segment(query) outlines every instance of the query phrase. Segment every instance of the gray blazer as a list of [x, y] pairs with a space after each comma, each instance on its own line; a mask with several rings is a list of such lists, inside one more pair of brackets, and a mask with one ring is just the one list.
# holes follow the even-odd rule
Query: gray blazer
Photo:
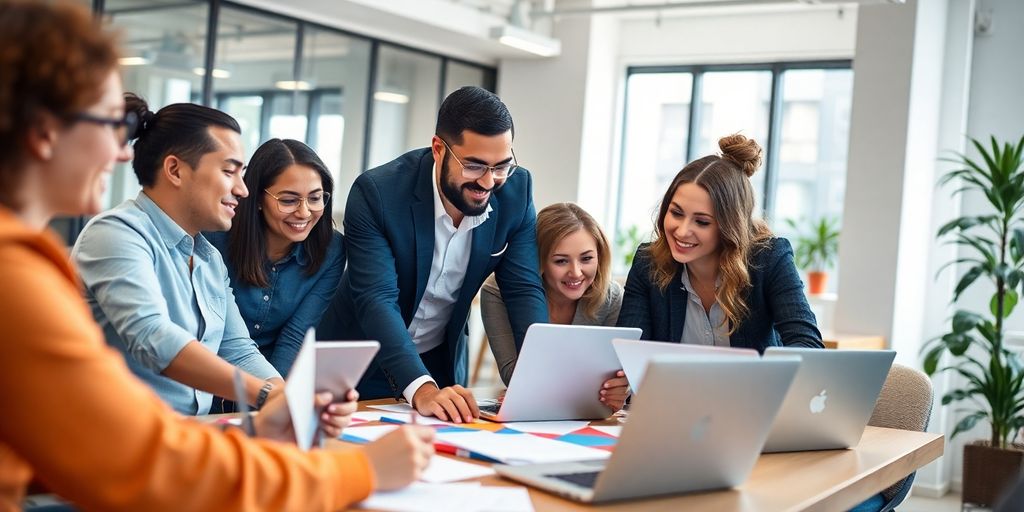
[[[490, 347], [496, 361], [502, 381], [507, 387], [513, 373], [518, 355], [513, 334], [500, 290], [492, 274], [485, 282], [481, 290], [481, 309], [482, 319]], [[618, 318], [623, 296], [623, 287], [617, 282], [612, 280], [604, 303], [598, 310], [594, 319], [588, 318], [578, 308], [572, 320], [572, 325], [615, 326]]]

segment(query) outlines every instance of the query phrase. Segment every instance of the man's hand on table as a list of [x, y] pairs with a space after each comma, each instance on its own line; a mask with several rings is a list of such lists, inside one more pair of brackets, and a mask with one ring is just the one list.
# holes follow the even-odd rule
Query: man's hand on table
[[412, 405], [418, 413], [427, 416], [433, 416], [441, 420], [457, 423], [470, 423], [479, 417], [479, 411], [473, 394], [467, 389], [459, 385], [438, 389], [434, 383], [425, 383], [414, 393]]

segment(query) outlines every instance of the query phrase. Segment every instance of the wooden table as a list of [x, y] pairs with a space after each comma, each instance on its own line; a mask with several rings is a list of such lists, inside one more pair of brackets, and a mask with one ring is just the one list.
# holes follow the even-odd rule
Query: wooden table
[[[761, 454], [747, 482], [735, 489], [617, 502], [599, 506], [602, 511], [641, 511], [683, 510], [748, 511], [846, 510], [874, 495], [942, 455], [944, 446], [943, 435], [872, 427], [867, 427], [859, 445], [853, 449], [771, 454]], [[591, 510], [598, 508], [573, 502], [534, 488], [528, 490], [536, 511]], [[494, 475], [477, 480], [486, 485], [522, 486]], [[393, 399], [360, 402], [360, 411], [370, 405], [396, 403]], [[611, 419], [591, 424], [615, 424], [617, 420]], [[484, 462], [460, 459], [480, 465]]]
[[845, 334], [828, 333], [823, 334], [823, 341], [825, 348], [832, 349], [870, 349], [879, 350], [886, 349], [884, 337], [879, 335]]

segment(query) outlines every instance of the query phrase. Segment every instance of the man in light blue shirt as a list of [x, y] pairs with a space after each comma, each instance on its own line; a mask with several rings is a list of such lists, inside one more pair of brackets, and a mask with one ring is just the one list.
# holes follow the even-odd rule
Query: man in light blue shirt
[[217, 250], [199, 232], [228, 230], [239, 199], [249, 195], [242, 180], [243, 156], [238, 123], [225, 113], [193, 104], [171, 104], [153, 115], [142, 101], [130, 95], [127, 108], [137, 112], [142, 123], [138, 132], [133, 167], [143, 189], [138, 196], [94, 218], [85, 228], [71, 254], [81, 272], [86, 299], [109, 344], [122, 352], [131, 370], [153, 388], [168, 404], [184, 415], [208, 414], [214, 395], [236, 399], [231, 380], [235, 366], [245, 371], [246, 402], [259, 406], [272, 393], [283, 391], [282, 379], [255, 346], [236, 305], [225, 265]]

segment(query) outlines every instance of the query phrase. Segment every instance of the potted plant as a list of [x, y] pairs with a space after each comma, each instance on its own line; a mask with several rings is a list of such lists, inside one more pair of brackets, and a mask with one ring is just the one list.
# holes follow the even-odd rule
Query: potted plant
[[[968, 413], [956, 425], [950, 438], [969, 430], [982, 420], [990, 424], [991, 438], [964, 445], [962, 502], [991, 507], [1004, 488], [1018, 477], [1024, 460], [1023, 447], [1012, 442], [1024, 424], [1024, 370], [1018, 357], [1004, 347], [1004, 321], [1014, 309], [1020, 296], [1019, 288], [1024, 280], [1024, 190], [1024, 137], [1015, 145], [1007, 143], [1001, 146], [993, 136], [990, 149], [976, 140], [971, 141], [983, 160], [975, 161], [962, 154], [948, 160], [961, 166], [942, 177], [940, 186], [955, 180], [961, 183], [955, 194], [974, 190], [985, 197], [991, 209], [988, 213], [958, 217], [941, 227], [937, 235], [965, 249], [959, 258], [943, 266], [965, 264], [967, 268], [955, 286], [952, 302], [957, 303], [964, 291], [973, 284], [984, 281], [995, 288], [984, 314], [956, 308], [950, 332], [929, 342], [923, 347], [925, 372], [931, 375], [939, 371], [953, 371], [966, 380], [963, 386], [949, 391], [942, 398], [942, 405], [958, 402], [966, 405], [958, 411]], [[946, 353], [950, 354], [949, 364], [939, 369], [941, 358]]]
[[806, 230], [792, 219], [786, 219], [786, 223], [793, 229], [799, 233], [795, 239], [794, 258], [797, 266], [807, 271], [809, 292], [811, 295], [822, 294], [825, 290], [827, 279], [827, 269], [833, 266], [838, 255], [839, 224], [837, 219], [829, 217], [823, 217], [808, 224]]
[[617, 251], [621, 259], [622, 267], [626, 272], [631, 267], [635, 253], [640, 244], [649, 239], [650, 234], [642, 233], [637, 225], [634, 224], [627, 228], [620, 229], [617, 235], [615, 243]]

